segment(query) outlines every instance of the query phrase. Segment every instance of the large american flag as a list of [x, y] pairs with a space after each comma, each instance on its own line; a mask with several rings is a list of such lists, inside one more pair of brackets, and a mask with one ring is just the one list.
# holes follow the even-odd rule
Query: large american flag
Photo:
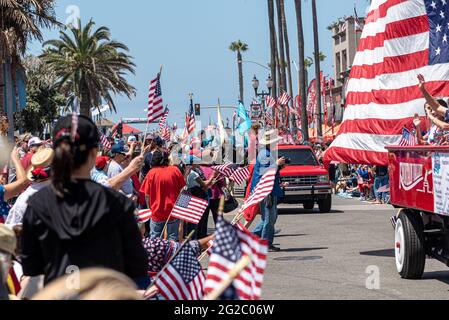
[[269, 168], [264, 174], [249, 197], [245, 201], [240, 211], [243, 212], [247, 209], [261, 202], [272, 192], [274, 185], [276, 179], [277, 169], [273, 168]]
[[399, 143], [399, 146], [415, 146], [417, 145], [417, 141], [416, 136], [413, 132], [409, 131], [408, 129], [404, 127], [403, 130], [401, 139]]
[[425, 101], [418, 87], [417, 75], [422, 73], [428, 81], [427, 88], [433, 96], [449, 97], [449, 46], [448, 42], [449, 28], [449, 13], [447, 0], [373, 0], [366, 21], [348, 83], [346, 101], [347, 105], [339, 135], [325, 155], [325, 161], [336, 161], [346, 163], [362, 163], [384, 165], [388, 164], [388, 155], [385, 145], [397, 145], [401, 139], [402, 128], [412, 126], [414, 116], [417, 112], [421, 117], [425, 116], [423, 105]]
[[186, 191], [182, 191], [177, 200], [171, 214], [172, 218], [177, 218], [194, 224], [198, 224], [202, 217], [208, 206], [208, 201], [195, 197]]
[[236, 264], [242, 257], [247, 256], [251, 257], [251, 262], [235, 279], [232, 284], [235, 289], [237, 294], [236, 298], [243, 300], [257, 300], [261, 298], [261, 289], [263, 281], [267, 255], [268, 245], [267, 241], [263, 240], [248, 232], [240, 230], [226, 221], [220, 215], [217, 221], [215, 241], [213, 242], [212, 253], [209, 262], [205, 285], [205, 292], [209, 293], [215, 290], [219, 284], [228, 278], [228, 272], [234, 268]]
[[149, 96], [148, 105], [148, 122], [151, 123], [156, 121], [161, 118], [164, 114], [164, 110], [162, 94], [161, 86], [160, 81], [160, 72], [155, 79], [150, 82]]
[[205, 276], [194, 252], [191, 246], [187, 244], [181, 250], [178, 254], [156, 280], [155, 284], [164, 298], [171, 301], [176, 300], [202, 300], [204, 293], [204, 286]]

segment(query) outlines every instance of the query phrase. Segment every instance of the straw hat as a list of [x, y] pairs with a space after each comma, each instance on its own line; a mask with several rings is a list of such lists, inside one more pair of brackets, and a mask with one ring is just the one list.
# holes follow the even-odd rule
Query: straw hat
[[53, 149], [47, 148], [39, 150], [36, 154], [34, 154], [31, 160], [31, 166], [27, 172], [27, 178], [31, 181], [35, 181], [35, 182], [47, 180], [49, 177], [37, 180], [33, 178], [33, 174], [32, 172], [37, 169], [45, 169], [51, 166], [54, 157], [54, 153]]
[[0, 251], [8, 253], [8, 254], [15, 255], [17, 241], [16, 238], [14, 231], [12, 230], [8, 227], [4, 225], [0, 225]]
[[277, 131], [275, 130], [268, 130], [270, 131], [265, 131], [264, 136], [260, 139], [259, 144], [264, 145], [270, 145], [278, 142], [283, 139], [277, 135]]

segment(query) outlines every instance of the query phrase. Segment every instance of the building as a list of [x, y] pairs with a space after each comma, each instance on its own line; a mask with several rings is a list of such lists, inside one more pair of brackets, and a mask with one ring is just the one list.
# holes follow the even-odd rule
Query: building
[[341, 121], [343, 116], [343, 110], [345, 103], [345, 96], [346, 86], [352, 66], [357, 50], [358, 45], [361, 37], [363, 27], [365, 23], [365, 18], [358, 18], [358, 24], [356, 24], [356, 18], [352, 16], [343, 18], [329, 26], [328, 30], [332, 31], [333, 45], [334, 73], [335, 87], [333, 90], [333, 100], [335, 108], [334, 115], [336, 122]]

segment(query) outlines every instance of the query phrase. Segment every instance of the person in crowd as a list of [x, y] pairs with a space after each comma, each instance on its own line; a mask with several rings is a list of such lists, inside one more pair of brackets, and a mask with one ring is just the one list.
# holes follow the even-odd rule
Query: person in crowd
[[40, 138], [36, 137], [32, 137], [28, 142], [28, 152], [21, 160], [22, 165], [25, 170], [28, 170], [31, 165], [31, 160], [35, 153], [36, 154], [43, 145], [44, 143]]
[[29, 150], [28, 143], [32, 136], [30, 133], [27, 133], [20, 135], [17, 142], [18, 150], [19, 154], [19, 158], [22, 159], [26, 156]]
[[[212, 184], [208, 190], [209, 192], [208, 198], [209, 200], [209, 204], [208, 208], [209, 208], [212, 214], [215, 225], [217, 222], [218, 214], [220, 201], [223, 196], [225, 196], [224, 190], [226, 187], [226, 179], [222, 178], [217, 180], [217, 171], [213, 170], [210, 166], [202, 166], [201, 169], [203, 172], [207, 182], [212, 180]], [[206, 227], [207, 229], [207, 224]]]
[[260, 209], [262, 221], [257, 225], [253, 231], [253, 233], [264, 239], [269, 241], [269, 252], [276, 252], [280, 251], [280, 248], [274, 246], [274, 242], [275, 224], [277, 220], [278, 211], [277, 207], [278, 199], [284, 195], [280, 184], [279, 171], [285, 164], [286, 158], [277, 158], [275, 155], [275, 148], [280, 139], [277, 135], [275, 130], [271, 130], [266, 132], [260, 140], [259, 145], [263, 147], [260, 149], [254, 166], [253, 175], [251, 182], [250, 191], [252, 193], [262, 177], [269, 168], [274, 168], [278, 171], [272, 193], [260, 204]]
[[15, 234], [13, 230], [8, 227], [4, 225], [0, 224], [0, 300], [10, 300], [10, 291], [7, 284], [9, 274], [11, 269], [13, 265], [13, 257], [16, 253], [16, 246], [17, 242]]
[[[187, 176], [186, 183], [187, 189], [192, 195], [196, 197], [204, 200], [209, 201], [209, 193], [210, 189], [215, 183], [218, 175], [218, 171], [214, 171], [209, 175], [208, 179], [199, 163], [201, 160], [194, 157], [190, 157], [190, 162], [191, 166], [190, 171]], [[186, 233], [189, 234], [192, 230], [196, 230], [194, 235], [194, 239], [198, 239], [206, 237], [208, 232], [208, 226], [209, 208], [207, 208], [202, 217], [198, 225], [195, 225], [191, 223], [188, 223]]]
[[6, 220], [5, 224], [11, 227], [18, 225], [22, 225], [23, 217], [26, 211], [28, 205], [28, 201], [31, 196], [50, 184], [51, 172], [51, 165], [54, 155], [54, 150], [46, 148], [40, 150], [35, 154], [33, 156], [31, 160], [31, 166], [27, 173], [27, 178], [32, 184], [20, 195], [11, 209]]
[[164, 230], [167, 232], [167, 239], [177, 241], [179, 237], [179, 220], [169, 217], [181, 191], [185, 186], [185, 179], [177, 167], [169, 165], [168, 153], [160, 150], [156, 150], [152, 157], [151, 169], [144, 180], [140, 191], [146, 195], [147, 205], [152, 211], [152, 215], [150, 225], [150, 238], [161, 238]]
[[0, 223], [3, 223], [6, 219], [9, 213], [10, 207], [6, 201], [7, 201], [19, 195], [28, 184], [28, 180], [24, 169], [19, 159], [18, 152], [17, 148], [14, 148], [11, 154], [10, 158], [12, 163], [16, 169], [17, 179], [12, 183], [0, 185]]
[[[107, 174], [109, 179], [116, 177], [121, 174], [124, 170], [123, 164], [129, 155], [128, 156], [129, 149], [125, 148], [124, 144], [121, 142], [113, 146], [111, 150], [111, 160], [109, 164]], [[132, 180], [129, 178], [124, 181], [124, 183], [120, 186], [119, 191], [125, 195], [129, 197], [133, 195], [134, 191], [133, 189]]]
[[388, 167], [384, 166], [376, 166], [375, 169], [374, 191], [375, 192], [376, 200], [377, 201], [373, 203], [375, 204], [382, 204], [386, 202], [387, 200], [387, 196], [386, 192], [379, 192], [378, 190], [384, 187], [389, 185], [389, 182]]
[[149, 133], [145, 138], [145, 143], [144, 147], [149, 147], [149, 151], [146, 155], [144, 160], [144, 164], [141, 170], [141, 174], [140, 179], [142, 183], [144, 180], [151, 168], [153, 154], [158, 149], [156, 141], [157, 135], [152, 133]]
[[32, 276], [44, 275], [44, 282], [47, 284], [64, 275], [73, 265], [80, 269], [102, 266], [123, 273], [136, 281], [147, 276], [147, 258], [141, 242], [140, 233], [134, 216], [135, 206], [130, 200], [113, 190], [100, 185], [90, 180], [90, 174], [96, 162], [100, 140], [98, 129], [90, 119], [84, 116], [79, 116], [76, 138], [72, 141], [71, 132], [72, 116], [67, 116], [60, 119], [54, 129], [54, 156], [52, 164], [52, 175], [51, 184], [38, 192], [29, 199], [28, 206], [23, 219], [22, 246], [21, 262], [25, 276]]

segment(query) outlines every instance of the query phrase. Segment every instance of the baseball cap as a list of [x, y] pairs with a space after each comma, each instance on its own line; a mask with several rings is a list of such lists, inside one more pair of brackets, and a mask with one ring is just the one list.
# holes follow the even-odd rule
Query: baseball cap
[[31, 137], [33, 138], [29, 139], [28, 143], [28, 147], [37, 146], [39, 146], [43, 144], [43, 142], [40, 138], [36, 137]]
[[136, 142], [137, 140], [138, 139], [134, 136], [129, 136], [128, 139], [128, 143]]
[[0, 251], [2, 251], [12, 255], [15, 255], [17, 239], [16, 238], [14, 231], [12, 230], [8, 227], [0, 224]]
[[96, 158], [96, 168], [101, 170], [105, 168], [109, 160], [109, 157], [104, 156], [100, 156]]
[[[77, 133], [75, 138], [74, 145], [82, 149], [89, 149], [94, 147], [98, 147], [100, 140], [100, 135], [98, 129], [92, 120], [86, 116], [80, 115], [78, 118], [78, 124]], [[67, 140], [71, 139], [72, 116], [70, 115], [64, 117], [59, 120], [55, 126], [54, 131], [54, 148], [57, 148], [60, 143]]]
[[125, 155], [129, 150], [129, 148], [128, 147], [124, 145], [123, 141], [120, 141], [120, 142], [116, 144], [112, 147], [110, 152], [113, 154], [123, 154]]

